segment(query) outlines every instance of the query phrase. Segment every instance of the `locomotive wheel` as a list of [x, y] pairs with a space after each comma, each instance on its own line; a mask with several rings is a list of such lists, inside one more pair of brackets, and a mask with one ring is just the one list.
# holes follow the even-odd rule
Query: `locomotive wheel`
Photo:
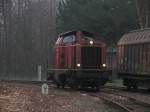
[[138, 86], [136, 85], [133, 86], [134, 91], [137, 91], [138, 90]]
[[78, 85], [76, 81], [74, 80], [72, 80], [72, 84], [71, 82], [70, 87], [73, 89], [77, 89], [78, 87]]
[[65, 74], [60, 74], [59, 77], [59, 82], [57, 83], [58, 87], [60, 87], [64, 88], [65, 86], [66, 81], [66, 77]]
[[98, 87], [95, 87], [95, 91], [98, 92], [100, 91], [99, 85]]
[[69, 86], [73, 89], [78, 89], [78, 85], [76, 77], [71, 77], [69, 80]]
[[127, 85], [127, 90], [130, 91], [131, 90], [131, 86], [129, 85]]
[[99, 92], [100, 91], [100, 87], [98, 83], [95, 87], [96, 92]]
[[74, 84], [76, 85], [71, 85], [69, 86], [73, 89], [78, 89], [78, 85]]
[[57, 88], [64, 88], [66, 86], [61, 84], [56, 84]]
[[56, 83], [56, 87], [59, 88], [60, 88], [60, 85], [57, 81]]

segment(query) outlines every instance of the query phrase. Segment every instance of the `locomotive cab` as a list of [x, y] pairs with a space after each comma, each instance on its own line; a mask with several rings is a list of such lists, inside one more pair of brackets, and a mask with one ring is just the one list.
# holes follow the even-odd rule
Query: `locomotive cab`
[[60, 86], [65, 87], [63, 86], [68, 85], [72, 87], [86, 86], [87, 87], [94, 87], [98, 89], [100, 85], [104, 85], [108, 79], [107, 69], [106, 64], [106, 58], [105, 60], [106, 54], [106, 46], [103, 42], [99, 41], [97, 41], [94, 39], [94, 35], [91, 33], [83, 31], [72, 31], [59, 35], [59, 36], [56, 42], [55, 47], [55, 55], [54, 74], [54, 79], [57, 85]]

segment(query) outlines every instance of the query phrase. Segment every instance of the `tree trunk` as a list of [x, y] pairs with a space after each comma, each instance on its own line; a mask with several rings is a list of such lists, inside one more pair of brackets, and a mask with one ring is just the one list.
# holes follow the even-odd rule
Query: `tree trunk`
[[150, 1], [148, 0], [136, 0], [137, 13], [139, 18], [139, 22], [140, 28], [146, 28], [150, 27]]

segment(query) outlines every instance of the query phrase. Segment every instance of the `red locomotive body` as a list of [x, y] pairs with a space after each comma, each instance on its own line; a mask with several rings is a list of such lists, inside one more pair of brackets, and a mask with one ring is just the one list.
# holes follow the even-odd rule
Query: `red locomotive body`
[[102, 41], [97, 41], [93, 39], [93, 34], [83, 31], [70, 31], [72, 32], [67, 32], [63, 34], [59, 35], [55, 47], [55, 56], [54, 73], [54, 77], [53, 77], [57, 85], [57, 86], [61, 86], [70, 85], [71, 87], [84, 86], [88, 86], [95, 87], [98, 89], [100, 85], [104, 85], [108, 79], [108, 75], [106, 73], [106, 58], [105, 60], [106, 54], [106, 47], [105, 43], [101, 42]]

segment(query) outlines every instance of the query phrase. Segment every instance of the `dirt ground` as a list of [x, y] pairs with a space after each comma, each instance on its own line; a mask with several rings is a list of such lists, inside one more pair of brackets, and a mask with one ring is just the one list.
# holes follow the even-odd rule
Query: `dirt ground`
[[115, 109], [111, 108], [110, 106], [106, 104], [101, 100], [97, 98], [92, 97], [85, 94], [81, 94], [79, 91], [63, 90], [54, 88], [50, 88], [49, 90], [49, 94], [47, 95], [42, 95], [41, 92], [41, 87], [39, 86], [22, 84], [8, 83], [0, 82], [0, 112], [120, 112]]

